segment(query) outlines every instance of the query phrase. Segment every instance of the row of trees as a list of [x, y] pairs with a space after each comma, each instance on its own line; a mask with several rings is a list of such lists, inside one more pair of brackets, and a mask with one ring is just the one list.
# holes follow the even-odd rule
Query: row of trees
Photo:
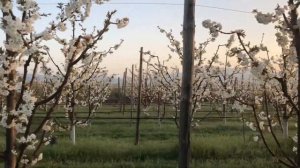
[[[245, 122], [251, 129], [259, 133], [259, 137], [270, 153], [279, 162], [288, 167], [299, 167], [300, 163], [300, 144], [298, 141], [300, 134], [300, 128], [297, 127], [297, 134], [292, 136], [294, 146], [287, 150], [284, 146], [290, 145], [288, 120], [295, 117], [298, 126], [300, 121], [299, 111], [300, 101], [298, 97], [300, 90], [299, 65], [300, 61], [299, 20], [297, 12], [300, 2], [292, 0], [289, 0], [287, 5], [282, 7], [277, 6], [275, 12], [265, 14], [256, 10], [253, 11], [258, 22], [262, 24], [274, 24], [277, 31], [275, 35], [277, 43], [282, 52], [277, 56], [271, 55], [267, 46], [262, 43], [256, 45], [252, 45], [244, 40], [246, 34], [244, 30], [223, 31], [221, 24], [208, 20], [203, 21], [203, 27], [208, 29], [211, 37], [204, 42], [192, 48], [193, 61], [187, 60], [195, 66], [189, 74], [192, 74], [192, 78], [188, 77], [191, 85], [184, 87], [186, 69], [182, 71], [177, 67], [169, 66], [166, 63], [175, 56], [171, 55], [168, 60], [161, 60], [159, 56], [154, 55], [149, 52], [143, 52], [150, 57], [146, 60], [148, 72], [152, 78], [151, 82], [157, 85], [162, 98], [165, 98], [167, 102], [171, 102], [176, 110], [182, 107], [185, 101], [189, 102], [185, 108], [181, 110], [180, 119], [184, 116], [188, 115], [188, 120], [179, 124], [180, 128], [186, 127], [185, 132], [181, 131], [184, 135], [179, 139], [185, 143], [185, 147], [189, 147], [189, 128], [190, 124], [193, 120], [193, 116], [201, 107], [201, 100], [212, 100], [223, 104], [222, 114], [226, 119], [226, 107], [229, 102], [234, 108], [242, 113], [247, 110], [253, 112], [253, 120]], [[184, 50], [185, 46], [171, 34], [172, 33], [160, 28], [159, 29], [169, 40], [170, 44], [168, 47], [173, 54], [177, 57], [184, 66], [185, 59]], [[229, 36], [227, 43], [218, 45], [216, 52], [212, 55], [207, 56], [206, 49], [207, 45], [216, 41], [219, 35], [225, 35]], [[243, 79], [243, 73], [250, 73], [251, 77], [254, 81], [245, 82]], [[188, 158], [183, 158], [180, 163], [183, 167], [188, 165]], [[183, 157], [188, 157], [189, 149], [185, 149]], [[187, 91], [182, 91], [185, 87], [191, 93], [190, 100]], [[226, 59], [223, 63], [219, 59], [222, 55]], [[270, 132], [271, 138], [266, 138], [266, 132]], [[281, 130], [282, 136], [278, 137], [278, 130]], [[274, 140], [275, 147], [271, 145]], [[218, 52], [223, 48], [223, 53]], [[253, 138], [258, 141], [258, 136]], [[190, 1], [191, 7], [194, 3]]]
[[[180, 129], [180, 167], [189, 167], [190, 153], [190, 134], [189, 129], [194, 115], [201, 109], [203, 101], [217, 102], [222, 104], [221, 114], [226, 118], [226, 113], [229, 103], [242, 114], [246, 110], [253, 112], [253, 121], [247, 121], [247, 125], [252, 129], [259, 132], [261, 140], [272, 156], [287, 167], [299, 167], [300, 163], [300, 128], [297, 127], [297, 134], [293, 136], [294, 148], [287, 151], [283, 146], [289, 143], [288, 124], [289, 119], [296, 115], [297, 126], [300, 124], [300, 72], [299, 68], [300, 60], [300, 29], [297, 11], [300, 4], [299, 0], [288, 0], [287, 6], [276, 8], [274, 13], [265, 14], [256, 10], [254, 12], [257, 21], [262, 24], [274, 24], [277, 31], [275, 37], [282, 52], [278, 57], [270, 55], [269, 48], [262, 43], [253, 46], [244, 40], [246, 34], [243, 30], [223, 31], [221, 24], [208, 20], [203, 21], [203, 27], [208, 29], [211, 37], [196, 46], [194, 42], [194, 0], [186, 0], [183, 39], [183, 43], [175, 38], [172, 32], [159, 28], [160, 32], [166, 36], [170, 43], [168, 47], [172, 53], [168, 59], [164, 60], [148, 51], [140, 51], [141, 56], [145, 55], [146, 71], [143, 84], [145, 90], [136, 92], [133, 87], [130, 92], [146, 107], [153, 102], [168, 102], [173, 105], [175, 113], [175, 120]], [[29, 167], [36, 164], [42, 157], [41, 149], [50, 142], [54, 130], [52, 116], [58, 104], [64, 102], [73, 144], [75, 141], [75, 125], [88, 122], [93, 113], [106, 99], [109, 94], [109, 88], [112, 78], [100, 65], [103, 58], [110, 54], [120, 46], [122, 41], [104, 51], [99, 51], [98, 44], [112, 25], [122, 28], [128, 24], [128, 18], [112, 20], [116, 11], [108, 12], [102, 27], [88, 32], [83, 23], [88, 16], [92, 3], [101, 4], [106, 0], [72, 0], [66, 4], [58, 4], [59, 12], [54, 20], [41, 31], [34, 29], [34, 24], [38, 20], [49, 15], [41, 13], [37, 2], [30, 0], [20, 0], [16, 2], [8, 0], [0, 0], [0, 7], [2, 14], [2, 24], [1, 28], [5, 35], [4, 47], [0, 51], [0, 94], [7, 102], [2, 102], [1, 125], [6, 129], [6, 149], [2, 156], [5, 161], [5, 167]], [[46, 43], [51, 40], [61, 46], [61, 53], [65, 62], [61, 65], [52, 57], [51, 48]], [[228, 41], [224, 44], [217, 45], [216, 51], [212, 54], [206, 51], [208, 45], [216, 42], [219, 35], [229, 36]], [[88, 107], [88, 116], [83, 120], [79, 121], [76, 114], [76, 105]], [[45, 83], [42, 95], [38, 95], [40, 88], [34, 86], [42, 80], [38, 78], [39, 73], [43, 74], [42, 79]], [[183, 66], [183, 70], [175, 66], [171, 66], [167, 63], [175, 57]], [[134, 84], [134, 72], [138, 69], [132, 68], [132, 77], [131, 84], [141, 90], [141, 76], [139, 76], [139, 84]], [[244, 82], [244, 72], [250, 72], [254, 81]], [[37, 112], [44, 106], [45, 112], [41, 120], [36, 119]], [[57, 36], [62, 32], [66, 32], [68, 27], [72, 36], [68, 38]], [[270, 138], [266, 138], [265, 131], [270, 132], [271, 139], [275, 141], [276, 147], [271, 147]], [[283, 141], [278, 136], [278, 127], [282, 131]], [[176, 121], [180, 109], [180, 123]], [[225, 57], [225, 62], [220, 61], [219, 57]]]

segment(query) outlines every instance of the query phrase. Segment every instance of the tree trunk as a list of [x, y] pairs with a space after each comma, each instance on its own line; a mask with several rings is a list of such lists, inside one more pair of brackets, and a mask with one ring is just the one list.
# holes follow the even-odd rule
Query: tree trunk
[[140, 54], [140, 59], [139, 76], [138, 93], [138, 105], [137, 110], [136, 127], [136, 132], [135, 141], [135, 145], [138, 145], [140, 141], [140, 120], [141, 106], [141, 102], [142, 96], [141, 98], [142, 84], [142, 73], [143, 57], [143, 47], [141, 47]]
[[76, 143], [76, 125], [74, 122], [72, 125], [71, 123], [70, 137], [72, 144], [75, 145]]
[[288, 117], [283, 117], [282, 119], [282, 123], [283, 137], [284, 139], [288, 139]]
[[2, 114], [3, 107], [3, 103], [2, 96], [0, 96], [0, 111]]
[[224, 120], [224, 124], [226, 125], [227, 123], [227, 119], [226, 108], [226, 104], [223, 102], [222, 108]]
[[189, 168], [190, 166], [191, 153], [190, 146], [190, 130], [191, 116], [190, 116], [192, 109], [192, 87], [193, 75], [194, 53], [194, 46], [195, 24], [195, 0], [185, 0], [184, 9], [183, 37], [183, 61], [182, 66], [183, 64], [182, 75], [181, 95], [180, 110], [180, 118], [179, 141], [179, 159], [178, 168]]
[[[14, 155], [12, 151], [16, 150], [16, 131], [15, 126], [14, 126], [10, 128], [6, 128], [6, 142], [5, 161], [5, 168], [15, 168], [16, 166], [16, 155]], [[11, 90], [10, 89], [9, 94], [7, 97], [7, 112], [8, 116], [6, 124], [9, 125], [12, 123], [14, 117], [10, 112], [15, 110], [16, 106], [16, 90]], [[16, 71], [14, 68], [8, 75], [8, 83], [12, 86], [16, 85], [15, 84], [16, 75]]]
[[158, 122], [160, 126], [161, 124], [161, 105], [160, 92], [158, 92], [157, 99], [157, 112]]
[[242, 116], [243, 128], [242, 127], [243, 135], [243, 142], [245, 143], [246, 142], [245, 131], [245, 120], [242, 112]]
[[74, 83], [71, 83], [71, 88], [72, 94], [71, 101], [70, 103], [71, 107], [70, 111], [71, 109], [70, 116], [71, 114], [70, 121], [70, 126], [71, 126], [70, 130], [71, 128], [70, 133], [70, 138], [73, 145], [77, 144], [76, 143], [76, 138], [75, 140], [76, 134], [75, 129], [76, 125], [76, 121], [75, 106], [76, 105], [75, 100], [75, 96], [76, 96], [75, 92]]
[[164, 119], [165, 118], [166, 110], [166, 104], [167, 103], [163, 102], [163, 113], [162, 118]]
[[[47, 90], [48, 85], [48, 81], [46, 79], [45, 83], [44, 88], [45, 86], [44, 91], [44, 98], [48, 97], [47, 96], [48, 88]], [[48, 109], [47, 103], [46, 102], [44, 106], [45, 111], [45, 113]]]
[[[17, 158], [15, 154], [14, 156], [13, 152], [16, 148], [16, 135], [17, 133], [14, 125], [10, 128], [6, 128], [6, 133], [5, 142], [6, 140], [5, 152], [4, 167], [7, 168], [15, 168], [17, 164]], [[10, 86], [14, 87], [16, 84], [16, 76], [17, 78], [16, 66], [15, 57], [17, 53], [7, 50], [7, 61], [9, 61], [9, 65], [3, 67], [7, 69], [5, 70], [9, 70], [9, 72], [6, 76], [8, 79], [7, 83], [8, 82]], [[7, 117], [6, 124], [10, 126], [13, 121], [14, 117], [11, 113], [12, 110], [13, 112], [16, 108], [16, 94], [17, 96], [16, 90], [12, 89], [13, 90], [9, 90], [9, 94], [6, 98], [6, 103], [7, 108], [6, 111], [8, 115]], [[11, 15], [8, 11], [4, 11], [2, 8], [3, 17]], [[10, 2], [8, 0], [1, 0], [2, 6], [6, 6], [7, 5], [5, 4]], [[6, 28], [7, 24], [6, 20], [2, 20], [2, 28]], [[7, 34], [6, 35], [6, 43], [9, 43], [8, 42], [11, 37]]]

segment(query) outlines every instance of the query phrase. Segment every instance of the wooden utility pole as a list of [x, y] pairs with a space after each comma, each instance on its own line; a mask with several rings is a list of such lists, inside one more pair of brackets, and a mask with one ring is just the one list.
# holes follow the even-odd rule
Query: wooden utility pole
[[140, 52], [140, 59], [139, 72], [139, 76], [138, 93], [138, 101], [137, 110], [136, 127], [136, 132], [135, 141], [135, 145], [138, 145], [140, 140], [140, 119], [141, 107], [141, 103], [142, 97], [141, 99], [142, 83], [142, 73], [143, 57], [143, 47], [141, 47]]
[[194, 54], [194, 46], [195, 24], [195, 0], [185, 0], [184, 7], [183, 35], [183, 59], [182, 80], [181, 91], [180, 114], [180, 118], [179, 141], [179, 157], [178, 168], [189, 168], [190, 166], [191, 151], [190, 148], [190, 127], [191, 119], [190, 117], [192, 109], [192, 84], [193, 76]]

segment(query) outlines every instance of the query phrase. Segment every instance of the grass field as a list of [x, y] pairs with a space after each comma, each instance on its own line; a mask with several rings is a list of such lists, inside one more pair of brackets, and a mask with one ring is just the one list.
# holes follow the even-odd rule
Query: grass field
[[[70, 144], [67, 134], [60, 134], [57, 145], [47, 147], [44, 154], [45, 158], [39, 167], [112, 167], [147, 167], [151, 168], [160, 167], [176, 167], [177, 161], [177, 129], [174, 123], [169, 121], [163, 123], [160, 127], [157, 122], [149, 121], [143, 121], [141, 126], [141, 144], [138, 146], [133, 145], [134, 139], [134, 125], [125, 122], [117, 121], [113, 121], [98, 122], [87, 128], [78, 130], [78, 137], [77, 145], [74, 146]], [[193, 160], [192, 164], [194, 168], [201, 167], [226, 167], [230, 168], [235, 167], [279, 167], [264, 149], [261, 144], [252, 141], [252, 132], [247, 131], [245, 144], [242, 135], [241, 123], [237, 122], [231, 122], [225, 126], [221, 123], [204, 122], [197, 128], [193, 129], [192, 140], [192, 154]]]
[[[178, 130], [173, 120], [163, 120], [161, 124], [157, 120], [149, 119], [141, 121], [141, 140], [140, 145], [134, 146], [135, 125], [134, 121], [121, 119], [116, 120], [114, 119], [97, 119], [92, 122], [91, 126], [84, 128], [77, 128], [77, 145], [72, 145], [70, 141], [68, 132], [56, 132], [57, 140], [57, 144], [47, 146], [44, 151], [44, 159], [35, 167], [44, 168], [140, 168], [173, 168], [177, 167], [178, 140]], [[243, 135], [243, 123], [237, 119], [228, 120], [226, 126], [222, 120], [223, 119], [215, 120], [206, 119], [199, 122], [199, 126], [192, 128], [192, 168], [199, 168], [276, 168], [283, 167], [275, 161], [265, 149], [261, 141], [255, 143], [252, 139], [256, 133], [247, 128], [245, 130], [245, 142]], [[122, 114], [105, 114], [105, 116], [118, 116], [122, 117]], [[291, 151], [292, 146], [287, 143], [286, 148]], [[4, 148], [3, 139], [0, 145]]]

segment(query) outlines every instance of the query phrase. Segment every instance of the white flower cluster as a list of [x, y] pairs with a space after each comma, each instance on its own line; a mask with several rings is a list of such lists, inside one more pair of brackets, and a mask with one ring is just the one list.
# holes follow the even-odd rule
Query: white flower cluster
[[7, 15], [9, 16], [4, 16], [3, 19], [6, 23], [6, 25], [4, 26], [2, 26], [2, 30], [10, 37], [5, 45], [5, 48], [8, 50], [18, 52], [23, 48], [23, 41], [22, 36], [20, 32], [23, 28], [25, 26], [19, 18], [13, 19], [11, 15]]
[[[293, 142], [296, 144], [298, 143], [298, 138], [297, 133], [296, 135], [292, 137]], [[292, 151], [296, 153], [297, 153], [297, 146], [293, 146], [293, 147]]]
[[22, 3], [22, 5], [21, 5], [17, 8], [21, 11], [27, 11], [33, 9], [37, 6], [37, 3], [33, 0], [28, 0], [24, 1], [18, 0], [17, 3], [20, 4]]
[[43, 153], [41, 153], [37, 156], [39, 157], [37, 157], [33, 159], [32, 158], [31, 165], [32, 166], [36, 165], [37, 162], [42, 160], [43, 158]]
[[[9, 84], [7, 82], [7, 78], [1, 75], [2, 80], [1, 78], [0, 83], [0, 95], [3, 96], [7, 96], [9, 94], [8, 90]], [[4, 74], [3, 72], [2, 74]]]
[[42, 130], [46, 132], [50, 132], [53, 128], [54, 122], [53, 122], [49, 120], [47, 120], [44, 125], [43, 124]]
[[31, 159], [25, 154], [23, 155], [20, 162], [24, 165], [26, 165], [27, 168], [29, 164], [31, 166], [37, 165], [36, 164], [37, 162], [43, 159], [43, 153], [41, 153], [36, 157]]
[[237, 55], [237, 57], [238, 61], [241, 66], [248, 66], [250, 63], [250, 61], [248, 57], [245, 53], [241, 52], [240, 51]]
[[[24, 37], [35, 30], [33, 26], [35, 21], [39, 18], [38, 7], [35, 1], [31, 0], [27, 0], [29, 1], [22, 1], [22, 5], [18, 6], [19, 11], [31, 11], [30, 13], [30, 17], [22, 18], [15, 17], [11, 15], [7, 15], [3, 17], [3, 22], [5, 22], [1, 25], [1, 29], [7, 34], [9, 38], [6, 44], [5, 45], [6, 49], [16, 52], [20, 52], [25, 49], [24, 48], [24, 43], [27, 39], [21, 37]], [[2, 11], [10, 10], [12, 8], [12, 4], [11, 1], [6, 1], [6, 7], [2, 8], [1, 7]], [[16, 3], [21, 4], [19, 1]], [[2, 6], [1, 4], [0, 7]]]
[[[169, 32], [164, 29], [160, 28], [159, 26], [158, 28], [161, 33], [165, 34], [165, 36], [169, 39], [170, 45], [167, 47], [171, 50], [170, 51], [179, 55], [182, 55], [183, 51], [183, 47], [182, 49], [180, 41], [176, 40], [172, 33], [172, 30], [169, 31]], [[170, 54], [169, 57], [166, 61], [166, 62], [170, 61], [170, 60], [172, 57]], [[151, 55], [150, 52], [149, 55]], [[196, 53], [196, 50], [195, 51]]]
[[[267, 120], [268, 118], [267, 117], [264, 111], [263, 111], [259, 113], [258, 116], [260, 120], [268, 121]], [[269, 118], [271, 117], [269, 116], [268, 116]]]
[[270, 23], [276, 21], [276, 20], [273, 14], [271, 13], [267, 13], [265, 14], [261, 12], [259, 12], [255, 10], [253, 12], [255, 13], [255, 17], [258, 23], [265, 24], [265, 25]]
[[251, 130], [256, 131], [256, 127], [253, 122], [246, 121], [248, 122], [244, 123], [247, 125], [245, 126], [248, 126]]
[[211, 36], [214, 38], [218, 37], [219, 33], [219, 31], [223, 30], [222, 29], [222, 25], [221, 24], [214, 21], [212, 21], [208, 19], [209, 20], [205, 20], [202, 22], [202, 26], [207, 29], [209, 29]]
[[63, 32], [66, 31], [67, 27], [66, 28], [66, 23], [62, 22], [61, 21], [58, 25], [58, 30]]
[[278, 32], [274, 35], [276, 36], [276, 40], [279, 46], [283, 48], [286, 48], [288, 46], [289, 42], [289, 40], [286, 33], [284, 34], [280, 32]]
[[0, 3], [0, 7], [1, 11], [5, 12], [9, 12], [9, 9], [10, 11], [13, 7], [13, 2], [11, 1], [5, 1], [5, 7], [2, 0]]
[[10, 111], [10, 115], [16, 116], [17, 117], [10, 122], [12, 123], [7, 123], [8, 114], [7, 114], [6, 110], [3, 110], [1, 116], [2, 116], [1, 121], [1, 125], [6, 128], [10, 128], [15, 127], [18, 134], [19, 133], [24, 133], [27, 125], [28, 123], [28, 117], [30, 117], [32, 113], [33, 107], [34, 109], [34, 104], [36, 100], [36, 98], [32, 96], [32, 93], [28, 91], [25, 91], [23, 97], [23, 101], [25, 102], [21, 104], [18, 110], [16, 110]]
[[[35, 134], [30, 134], [30, 135], [26, 137], [22, 136], [19, 138], [17, 138], [17, 142], [20, 144], [25, 144], [26, 146], [26, 151], [31, 151], [36, 150], [36, 147], [39, 141], [36, 136]], [[33, 156], [35, 158], [30, 158], [27, 154], [23, 154], [21, 157], [21, 163], [25, 165], [32, 164], [30, 165], [35, 165], [38, 161], [42, 160], [43, 156], [43, 155], [41, 152], [37, 157]], [[17, 151], [13, 150], [15, 151], [11, 151], [16, 155], [17, 155]], [[30, 152], [25, 152], [28, 153]]]
[[79, 14], [80, 16], [82, 21], [86, 19], [90, 14], [91, 7], [93, 2], [95, 2], [97, 4], [101, 4], [110, 0], [70, 0], [70, 1], [66, 7], [65, 10], [66, 17], [72, 19], [75, 14]]
[[118, 19], [116, 20], [117, 28], [121, 29], [122, 28], [126, 27], [129, 23], [129, 18], [126, 17], [122, 19]]
[[244, 113], [247, 108], [247, 106], [240, 103], [236, 101], [235, 101], [232, 107], [232, 108], [237, 110], [241, 113]]
[[33, 93], [30, 91], [26, 90], [24, 93], [22, 98], [24, 102], [20, 108], [18, 109], [23, 112], [19, 112], [19, 114], [22, 113], [26, 115], [27, 116], [31, 116], [32, 111], [34, 107], [34, 103], [36, 102], [37, 98], [33, 96], [32, 97]]
[[23, 136], [17, 139], [17, 142], [21, 144], [27, 144], [27, 149], [30, 150], [34, 150], [36, 147], [35, 146], [38, 142], [37, 138], [35, 134], [32, 134], [27, 137], [27, 138]]

